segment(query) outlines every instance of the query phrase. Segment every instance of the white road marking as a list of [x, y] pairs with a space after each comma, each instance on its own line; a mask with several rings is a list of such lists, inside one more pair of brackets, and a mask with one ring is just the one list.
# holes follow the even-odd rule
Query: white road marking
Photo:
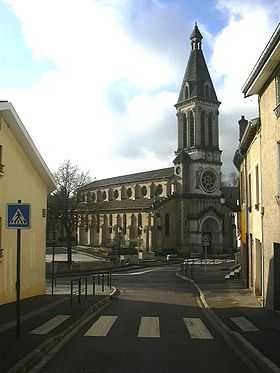
[[244, 317], [232, 317], [231, 320], [242, 330], [246, 332], [253, 331], [258, 331], [259, 329], [254, 326], [251, 322]]
[[207, 328], [202, 321], [198, 318], [184, 318], [184, 323], [185, 321], [186, 326], [191, 337], [191, 338], [198, 339], [213, 339], [213, 337]]
[[139, 328], [138, 333], [138, 337], [153, 338], [158, 338], [160, 337], [159, 318], [160, 317], [141, 317], [140, 325]]
[[56, 316], [40, 326], [36, 328], [31, 331], [32, 334], [42, 335], [47, 334], [61, 324], [66, 320], [72, 316], [69, 315], [58, 315]]
[[152, 272], [161, 271], [162, 271], [162, 268], [158, 269], [152, 269], [138, 272], [134, 272], [118, 273], [112, 273], [112, 276], [131, 276], [140, 275]]
[[110, 330], [114, 323], [118, 317], [119, 316], [100, 316], [98, 320], [92, 325], [84, 335], [85, 336], [106, 336]]

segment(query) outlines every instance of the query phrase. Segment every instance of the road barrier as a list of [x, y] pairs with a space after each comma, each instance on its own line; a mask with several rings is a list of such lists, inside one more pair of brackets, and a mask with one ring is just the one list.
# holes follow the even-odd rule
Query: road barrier
[[[85, 302], [89, 294], [89, 290], [90, 280], [91, 278], [92, 296], [96, 296], [96, 277], [97, 279], [97, 284], [101, 286], [102, 293], [104, 293], [106, 285], [108, 289], [112, 289], [112, 277], [111, 272], [106, 272], [102, 273], [99, 273], [95, 275], [88, 275], [79, 277], [75, 277], [70, 279], [70, 304], [72, 308], [74, 296], [77, 296], [78, 302], [81, 305], [83, 295]], [[107, 279], [105, 282], [105, 278]]]

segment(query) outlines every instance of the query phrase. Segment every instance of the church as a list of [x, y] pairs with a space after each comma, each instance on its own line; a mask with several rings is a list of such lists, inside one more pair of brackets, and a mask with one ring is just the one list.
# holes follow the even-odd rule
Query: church
[[178, 144], [173, 163], [171, 167], [93, 181], [77, 190], [80, 219], [77, 235], [78, 244], [105, 248], [120, 247], [124, 249], [136, 248], [146, 253], [172, 249], [180, 254], [201, 253], [207, 248], [208, 254], [228, 253], [236, 248], [234, 230], [233, 210], [236, 210], [237, 188], [221, 186], [221, 151], [219, 147], [219, 103], [202, 50], [202, 36], [196, 24], [190, 37], [191, 49], [177, 103], [175, 104], [178, 130]]

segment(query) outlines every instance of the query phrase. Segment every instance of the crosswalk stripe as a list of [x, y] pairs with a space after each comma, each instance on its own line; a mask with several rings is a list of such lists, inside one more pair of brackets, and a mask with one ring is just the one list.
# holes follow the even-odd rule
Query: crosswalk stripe
[[100, 316], [98, 320], [92, 325], [84, 335], [85, 336], [106, 336], [110, 330], [114, 323], [118, 317], [116, 316]]
[[231, 320], [242, 330], [247, 332], [248, 331], [258, 331], [259, 329], [252, 323], [244, 317], [232, 317]]
[[191, 337], [191, 338], [198, 339], [213, 339], [213, 337], [207, 328], [202, 321], [198, 318], [184, 318], [184, 323], [185, 321], [186, 326]]
[[140, 325], [139, 328], [138, 333], [138, 337], [152, 338], [156, 338], [160, 337], [159, 318], [160, 317], [141, 317]]
[[66, 320], [72, 316], [69, 315], [58, 315], [54, 317], [40, 326], [36, 328], [31, 331], [32, 334], [42, 335], [47, 334], [61, 324]]

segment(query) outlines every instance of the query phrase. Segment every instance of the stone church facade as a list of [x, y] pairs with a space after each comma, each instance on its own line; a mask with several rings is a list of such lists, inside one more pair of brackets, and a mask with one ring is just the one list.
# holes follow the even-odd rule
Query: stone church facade
[[136, 247], [148, 252], [164, 249], [174, 249], [183, 254], [202, 252], [206, 245], [210, 254], [228, 252], [235, 248], [233, 212], [236, 208], [236, 188], [221, 188], [221, 151], [219, 147], [219, 103], [202, 51], [202, 36], [196, 24], [191, 35], [191, 51], [176, 106], [177, 113], [178, 145], [172, 167], [94, 181], [84, 186], [78, 190], [80, 220], [81, 224], [78, 229], [78, 244], [83, 245], [110, 247]]

